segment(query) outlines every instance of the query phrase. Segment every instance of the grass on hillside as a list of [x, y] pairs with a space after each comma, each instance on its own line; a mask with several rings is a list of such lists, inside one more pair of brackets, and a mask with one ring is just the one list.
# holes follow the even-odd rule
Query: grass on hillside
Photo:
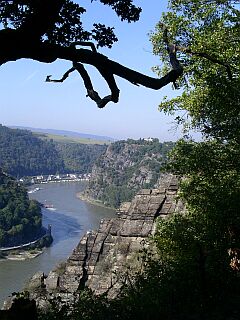
[[35, 132], [34, 134], [38, 136], [39, 138], [49, 140], [53, 139], [52, 140], [59, 143], [67, 143], [86, 144], [95, 144], [102, 145], [106, 144], [108, 145], [112, 142], [110, 141], [96, 140], [88, 138], [72, 137], [64, 135], [51, 134], [45, 133], [41, 133]]

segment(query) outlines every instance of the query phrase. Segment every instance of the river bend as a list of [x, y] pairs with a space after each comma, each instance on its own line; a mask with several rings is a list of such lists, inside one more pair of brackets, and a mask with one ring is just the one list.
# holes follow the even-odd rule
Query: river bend
[[21, 290], [28, 279], [36, 272], [41, 271], [47, 273], [58, 264], [69, 256], [78, 243], [81, 237], [87, 230], [95, 229], [99, 226], [99, 221], [103, 218], [113, 217], [115, 214], [114, 210], [96, 206], [85, 202], [76, 197], [76, 193], [84, 190], [86, 182], [66, 182], [64, 183], [52, 183], [40, 185], [40, 190], [29, 195], [30, 199], [35, 199], [56, 209], [57, 210], [42, 209], [43, 217], [43, 225], [47, 227], [49, 223], [52, 227], [53, 242], [50, 248], [47, 248], [44, 253], [34, 259], [21, 261], [0, 260], [0, 304], [1, 306], [5, 298], [13, 292]]

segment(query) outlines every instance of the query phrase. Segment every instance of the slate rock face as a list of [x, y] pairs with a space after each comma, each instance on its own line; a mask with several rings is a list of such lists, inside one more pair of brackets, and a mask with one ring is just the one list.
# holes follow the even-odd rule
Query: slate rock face
[[169, 215], [176, 211], [182, 212], [184, 208], [183, 204], [176, 199], [178, 187], [178, 180], [172, 175], [163, 175], [158, 189], [143, 189], [137, 194], [131, 203], [122, 204], [120, 208], [117, 212], [117, 217], [110, 219], [102, 219], [98, 231], [88, 232], [83, 236], [78, 245], [68, 259], [61, 273], [57, 270], [51, 271], [47, 277], [44, 277], [44, 286], [41, 281], [42, 290], [40, 295], [38, 290], [31, 291], [31, 296], [36, 299], [37, 303], [41, 305], [41, 300], [55, 296], [60, 296], [64, 299], [72, 299], [75, 293], [86, 286], [90, 288], [97, 294], [107, 292], [109, 297], [116, 296], [121, 286], [119, 278], [125, 271], [128, 265], [136, 263], [135, 257], [144, 244], [148, 236], [154, 233], [155, 227], [155, 222], [157, 217], [165, 218]]
[[159, 173], [163, 165], [166, 161], [168, 152], [172, 149], [174, 143], [170, 142], [161, 143], [156, 139], [148, 139], [132, 140], [130, 139], [126, 141], [118, 141], [109, 145], [105, 153], [100, 157], [98, 159], [93, 166], [89, 183], [89, 185], [80, 196], [82, 199], [86, 199], [90, 201], [99, 201], [108, 206], [118, 208], [121, 201], [130, 201], [133, 197], [140, 189], [145, 187], [150, 188], [154, 187], [157, 182]]

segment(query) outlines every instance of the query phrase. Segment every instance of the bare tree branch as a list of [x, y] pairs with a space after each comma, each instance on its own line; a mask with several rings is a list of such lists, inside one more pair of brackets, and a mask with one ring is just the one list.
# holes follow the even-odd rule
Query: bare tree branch
[[84, 82], [85, 87], [87, 90], [87, 96], [89, 96], [92, 100], [96, 102], [96, 103], [99, 108], [103, 108], [108, 102], [112, 101], [116, 103], [117, 101], [118, 103], [119, 90], [116, 84], [113, 76], [112, 73], [106, 71], [99, 68], [99, 70], [101, 74], [105, 79], [107, 81], [108, 85], [111, 90], [111, 95], [106, 96], [103, 98], [100, 97], [98, 93], [94, 89], [90, 78], [86, 70], [83, 65], [83, 64], [75, 62], [73, 64], [74, 68], [78, 71], [82, 78]]
[[103, 98], [100, 97], [98, 93], [94, 89], [90, 78], [83, 64], [75, 62], [74, 61], [73, 66], [73, 67], [66, 72], [62, 77], [61, 79], [51, 79], [51, 75], [47, 76], [45, 81], [48, 82], [62, 82], [66, 80], [68, 78], [69, 74], [76, 70], [80, 75], [82, 78], [84, 82], [85, 87], [87, 91], [87, 96], [91, 98], [94, 102], [95, 101], [98, 107], [101, 108], [105, 107], [106, 104], [111, 101], [117, 103], [118, 101], [119, 95], [119, 91], [112, 73], [100, 68], [99, 67], [99, 71], [108, 84], [109, 87], [111, 91], [111, 95], [106, 96]]
[[[72, 49], [74, 53], [73, 58], [73, 67], [65, 73], [61, 79], [57, 80], [51, 80], [49, 76], [47, 77], [46, 81], [51, 82], [63, 82], [74, 69], [78, 71], [84, 81], [84, 84], [87, 90], [88, 96], [96, 103], [99, 108], [105, 107], [108, 102], [112, 102], [117, 103], [119, 99], [119, 93], [120, 91], [115, 81], [114, 74], [119, 76], [127, 80], [135, 85], [142, 85], [157, 90], [165, 86], [171, 82], [175, 83], [176, 79], [181, 75], [183, 71], [182, 67], [177, 59], [176, 54], [175, 46], [167, 44], [167, 49], [169, 53], [170, 62], [173, 68], [168, 74], [160, 79], [151, 78], [121, 65], [115, 62], [110, 60], [105, 56], [97, 52], [94, 45], [92, 43], [84, 42], [77, 42], [72, 45]], [[89, 76], [82, 63], [78, 62], [79, 61], [95, 66], [102, 76], [106, 81], [111, 92], [111, 94], [101, 98], [98, 93], [94, 90]], [[92, 51], [84, 49], [79, 49], [73, 48], [77, 45], [91, 46]], [[92, 59], [90, 59], [91, 53], [92, 55]], [[79, 53], [82, 53], [80, 58]]]
[[73, 72], [74, 70], [75, 72], [75, 67], [73, 67], [66, 72], [64, 74], [61, 79], [50, 79], [52, 75], [49, 75], [47, 76], [45, 81], [48, 82], [56, 82], [60, 83], [58, 82], [63, 82], [68, 78], [69, 74]]
[[[166, 49], [169, 55], [171, 66], [172, 64], [173, 70], [178, 70], [180, 64], [176, 56], [176, 46], [175, 44], [171, 44], [169, 43], [168, 30], [166, 26], [162, 22], [163, 34], [163, 40], [166, 46]], [[177, 89], [177, 85], [175, 81], [173, 81], [174, 88]]]
[[[95, 48], [90, 43], [91, 50], [83, 48], [76, 48], [75, 45], [82, 45], [82, 43], [75, 43], [69, 47], [64, 47], [60, 45], [42, 42], [30, 41], [28, 37], [16, 30], [4, 30], [0, 31], [0, 41], [1, 45], [0, 56], [0, 65], [9, 61], [15, 61], [22, 58], [29, 58], [40, 62], [51, 63], [58, 59], [70, 61], [73, 63], [73, 67], [66, 72], [61, 79], [56, 80], [50, 79], [52, 77], [47, 75], [46, 82], [63, 82], [69, 75], [72, 71], [77, 70], [83, 79], [89, 97], [96, 102], [99, 108], [103, 108], [107, 103], [111, 101], [115, 103], [118, 102], [119, 92], [114, 76], [118, 76], [130, 82], [135, 85], [141, 85], [151, 89], [158, 90], [170, 83], [174, 83], [183, 74], [183, 69], [176, 56], [175, 46], [168, 46], [169, 57], [172, 67], [171, 71], [161, 78], [153, 78], [126, 67], [116, 62], [97, 52]], [[97, 69], [106, 81], [111, 92], [111, 94], [101, 98], [93, 88], [90, 78], [85, 69], [83, 64], [91, 65]]]

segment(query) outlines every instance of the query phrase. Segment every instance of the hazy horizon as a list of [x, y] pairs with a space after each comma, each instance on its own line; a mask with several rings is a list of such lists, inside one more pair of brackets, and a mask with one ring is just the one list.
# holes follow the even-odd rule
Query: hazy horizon
[[158, 138], [160, 142], [174, 141], [178, 140], [161, 140], [159, 137], [155, 136], [148, 136], [130, 137], [132, 136], [119, 137], [103, 135], [99, 135], [93, 132], [83, 132], [72, 130], [59, 129], [47, 127], [35, 127], [25, 126], [13, 124], [1, 124], [4, 126], [15, 129], [19, 128], [20, 129], [24, 129], [37, 132], [38, 129], [41, 132], [53, 131], [60, 132], [57, 134], [62, 134], [63, 136], [64, 132], [71, 134], [70, 133], [74, 134], [75, 133], [81, 135], [91, 136], [96, 137], [103, 138], [106, 140], [112, 140], [114, 141], [119, 140], [132, 139], [137, 140], [141, 138]]
[[[1, 122], [8, 126], [14, 125], [27, 127], [48, 128], [86, 133], [102, 136], [108, 136], [117, 139], [148, 137], [155, 137], [162, 141], [175, 141], [181, 137], [181, 131], [175, 129], [174, 117], [166, 115], [158, 111], [158, 107], [164, 96], [173, 97], [180, 93], [169, 85], [158, 91], [136, 86], [116, 76], [116, 80], [120, 89], [120, 101], [116, 104], [110, 103], [103, 109], [98, 109], [94, 102], [86, 97], [86, 91], [78, 74], [74, 73], [63, 83], [45, 83], [46, 76], [51, 74], [53, 78], [61, 77], [71, 66], [71, 62], [64, 61], [59, 59], [53, 63], [46, 64], [27, 59], [22, 59], [15, 62], [9, 62], [1, 66], [0, 70], [1, 92]], [[98, 21], [107, 25], [115, 27], [115, 31], [119, 41], [110, 49], [101, 47], [98, 51], [110, 58], [130, 68], [151, 76], [156, 77], [151, 68], [160, 63], [159, 57], [154, 56], [148, 34], [154, 29], [160, 18], [161, 13], [167, 9], [167, 1], [152, 0], [151, 4], [142, 1], [136, 0], [135, 3], [143, 9], [139, 22], [129, 24], [121, 21], [109, 7], [97, 2], [83, 4], [87, 9], [92, 10], [83, 15], [83, 22], [87, 27]], [[102, 96], [108, 94], [109, 90], [105, 82], [92, 66], [86, 66], [91, 77], [94, 86]]]

